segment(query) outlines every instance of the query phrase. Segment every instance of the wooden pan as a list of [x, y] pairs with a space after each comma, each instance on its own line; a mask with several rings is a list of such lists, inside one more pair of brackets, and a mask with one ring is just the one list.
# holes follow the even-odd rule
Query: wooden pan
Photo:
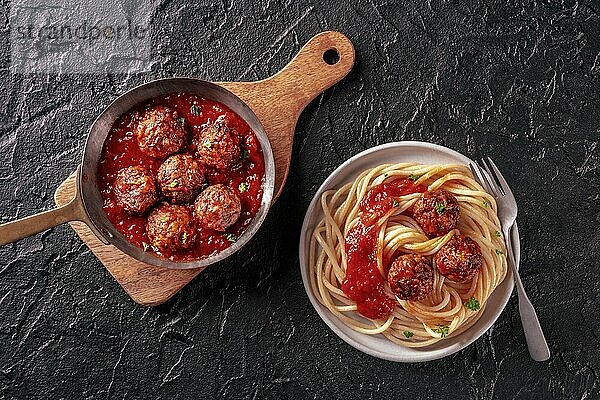
[[[314, 36], [280, 72], [264, 80], [252, 82], [221, 82], [217, 84], [236, 95], [251, 108], [264, 128], [271, 144], [275, 162], [275, 185], [273, 201], [280, 195], [287, 176], [291, 159], [294, 131], [299, 116], [304, 108], [318, 95], [346, 76], [354, 65], [354, 49], [349, 39], [341, 33], [329, 31]], [[137, 260], [111, 245], [103, 243], [84, 222], [75, 221], [69, 223], [77, 233], [134, 301], [143, 305], [157, 305], [165, 302], [202, 271], [206, 267], [180, 270], [150, 265]], [[77, 194], [76, 173], [73, 173], [55, 192], [55, 201], [58, 207], [69, 204]]]

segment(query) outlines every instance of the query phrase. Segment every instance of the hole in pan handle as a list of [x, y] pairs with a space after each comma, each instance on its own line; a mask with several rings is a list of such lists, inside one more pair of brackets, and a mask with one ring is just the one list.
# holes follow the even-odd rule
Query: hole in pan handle
[[323, 55], [323, 60], [329, 65], [334, 65], [338, 63], [340, 58], [339, 52], [335, 48], [331, 48], [333, 49], [326, 50]]

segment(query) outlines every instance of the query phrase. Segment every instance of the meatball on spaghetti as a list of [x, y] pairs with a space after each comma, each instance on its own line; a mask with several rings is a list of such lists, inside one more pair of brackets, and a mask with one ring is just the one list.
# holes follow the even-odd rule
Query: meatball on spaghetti
[[463, 235], [455, 235], [434, 255], [434, 262], [440, 273], [448, 279], [455, 282], [462, 283], [472, 280], [484, 263], [481, 249], [477, 242], [471, 238]]
[[157, 185], [153, 176], [143, 166], [130, 166], [119, 171], [116, 176], [114, 183], [114, 193], [117, 204], [126, 212], [130, 214], [142, 214], [145, 212], [158, 201]]
[[176, 251], [189, 248], [194, 240], [196, 231], [191, 214], [187, 207], [180, 205], [174, 205], [167, 203], [162, 203], [150, 213], [147, 222], [146, 229], [148, 237], [152, 245], [161, 250]]
[[415, 301], [424, 299], [432, 290], [434, 278], [430, 260], [424, 256], [416, 254], [406, 254], [396, 258], [392, 263], [389, 270], [387, 279], [391, 290], [399, 299]]
[[193, 156], [186, 154], [176, 154], [167, 158], [160, 166], [158, 172], [158, 181], [160, 188], [162, 194], [174, 202], [181, 203], [190, 201], [198, 194], [204, 183], [204, 168], [200, 162]]
[[197, 154], [205, 165], [219, 169], [225, 169], [230, 168], [240, 160], [241, 156], [241, 149], [240, 138], [235, 129], [227, 125], [222, 117], [213, 123], [207, 126], [198, 134], [193, 139], [193, 144], [195, 145]]
[[195, 214], [201, 226], [207, 228], [223, 232], [232, 225], [239, 219], [241, 211], [241, 202], [238, 196], [229, 188], [221, 184], [217, 184], [207, 188], [199, 195], [194, 204]]
[[455, 196], [446, 190], [437, 190], [424, 192], [414, 205], [414, 218], [428, 237], [435, 237], [444, 235], [456, 227], [460, 218], [460, 211], [458, 202]]
[[179, 113], [173, 109], [163, 106], [157, 106], [145, 110], [141, 115], [138, 115], [138, 122], [135, 133], [139, 147], [145, 153], [155, 158], [164, 158], [182, 149], [186, 142], [185, 120], [179, 117]]

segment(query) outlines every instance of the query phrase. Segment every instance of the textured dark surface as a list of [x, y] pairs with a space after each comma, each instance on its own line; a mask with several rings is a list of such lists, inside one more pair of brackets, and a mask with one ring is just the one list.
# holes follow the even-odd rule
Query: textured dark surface
[[[0, 207], [3, 222], [53, 207], [53, 191], [78, 163], [88, 127], [99, 112], [120, 93], [150, 78], [189, 75], [215, 80], [258, 79], [276, 72], [314, 33], [331, 28], [345, 32], [355, 44], [358, 62], [348, 78], [310, 104], [298, 123], [291, 173], [284, 193], [252, 243], [228, 261], [203, 273], [165, 306], [145, 309], [132, 302], [67, 225], [0, 249], [0, 398], [335, 398], [339, 399], [390, 398], [491, 399], [520, 398], [592, 399], [600, 397], [599, 246], [600, 116], [600, 4], [588, 2], [470, 1], [355, 1], [323, 5], [275, 1], [207, 3], [176, 0], [160, 3], [152, 23], [153, 73], [112, 76], [62, 75], [9, 75], [8, 21], [3, 17], [0, 74]], [[346, 345], [325, 326], [307, 300], [300, 277], [297, 248], [303, 214], [318, 186], [335, 167], [357, 152], [381, 143], [405, 139], [423, 140], [445, 145], [473, 157], [492, 154], [512, 185], [520, 206], [519, 222], [523, 239], [522, 277], [545, 331], [553, 356], [548, 363], [534, 363], [528, 356], [514, 295], [493, 329], [465, 350], [446, 359], [418, 365], [395, 364], [370, 357]]]

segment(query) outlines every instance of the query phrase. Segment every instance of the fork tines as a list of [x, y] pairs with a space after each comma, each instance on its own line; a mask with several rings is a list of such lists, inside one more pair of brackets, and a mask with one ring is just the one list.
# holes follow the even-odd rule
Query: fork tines
[[474, 176], [475, 180], [489, 193], [497, 198], [505, 195], [511, 193], [506, 182], [499, 171], [495, 164], [490, 157], [482, 158], [479, 163], [475, 162], [470, 163], [469, 167]]

